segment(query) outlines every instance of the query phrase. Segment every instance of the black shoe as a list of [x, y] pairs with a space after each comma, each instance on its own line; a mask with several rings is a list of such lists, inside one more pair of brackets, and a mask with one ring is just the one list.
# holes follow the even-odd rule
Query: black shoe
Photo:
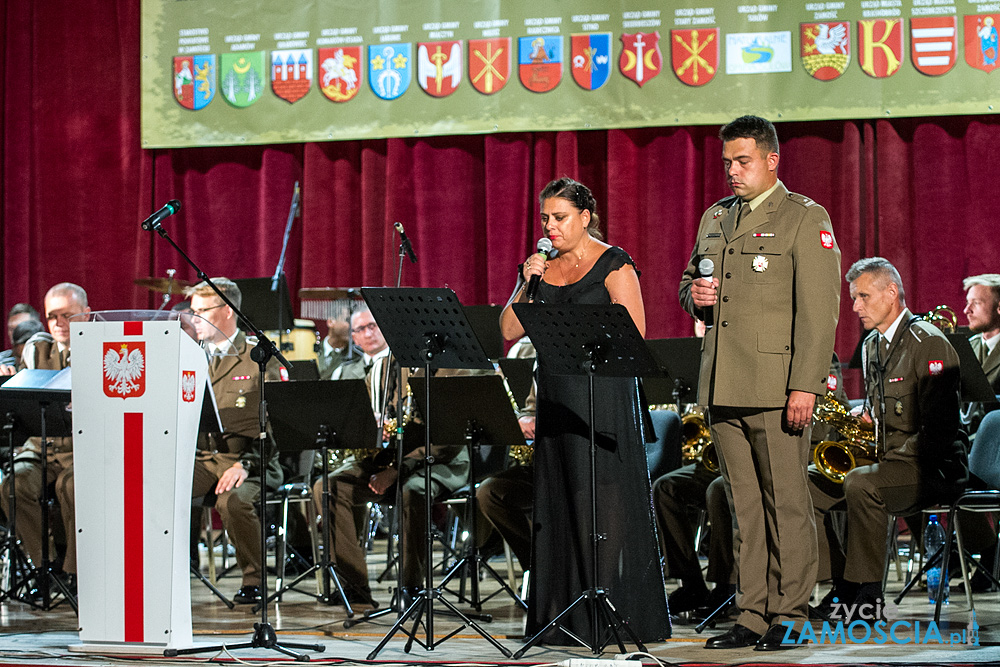
[[[801, 645], [795, 642], [797, 637], [794, 629], [789, 634], [789, 628], [783, 624], [772, 625], [756, 644], [754, 651], [771, 651], [792, 649]], [[786, 635], [789, 635], [789, 642], [784, 641]]]
[[668, 607], [671, 614], [678, 614], [695, 610], [706, 605], [706, 601], [709, 597], [708, 589], [702, 586], [701, 590], [683, 585], [668, 595]]
[[245, 585], [240, 588], [233, 598], [233, 602], [237, 604], [255, 604], [261, 601], [261, 594], [260, 587], [255, 585]]
[[761, 635], [738, 623], [724, 634], [707, 639], [705, 646], [706, 649], [722, 649], [743, 648], [752, 646], [756, 646], [761, 639]]

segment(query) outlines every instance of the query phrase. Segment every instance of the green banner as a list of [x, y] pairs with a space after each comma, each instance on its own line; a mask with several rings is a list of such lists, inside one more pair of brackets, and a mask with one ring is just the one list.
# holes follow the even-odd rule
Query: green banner
[[800, 0], [758, 4], [633, 0], [382, 0], [378, 2], [345, 2], [341, 0], [142, 0], [142, 141], [145, 148], [254, 144], [500, 132], [594, 129], [723, 123], [749, 111], [777, 121], [993, 113], [1000, 81], [997, 37], [1000, 3], [969, 0]]

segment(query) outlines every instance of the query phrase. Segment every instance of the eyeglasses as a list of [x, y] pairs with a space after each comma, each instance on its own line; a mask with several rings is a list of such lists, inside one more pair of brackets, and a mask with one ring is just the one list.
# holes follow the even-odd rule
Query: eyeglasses
[[354, 328], [353, 331], [354, 333], [363, 334], [369, 332], [374, 333], [377, 328], [377, 323], [373, 322], [366, 325], [359, 326]]
[[196, 315], [200, 316], [205, 313], [212, 310], [222, 307], [227, 304], [219, 304], [214, 306], [200, 309], [191, 309], [190, 312]]

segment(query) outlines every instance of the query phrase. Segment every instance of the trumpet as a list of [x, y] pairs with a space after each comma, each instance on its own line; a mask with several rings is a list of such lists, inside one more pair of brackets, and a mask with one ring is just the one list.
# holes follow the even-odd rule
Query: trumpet
[[682, 439], [681, 448], [682, 458], [685, 463], [695, 463], [699, 462], [712, 472], [718, 472], [720, 469], [717, 452], [703, 411], [695, 406], [688, 406], [682, 417]]
[[939, 305], [918, 318], [935, 325], [944, 333], [954, 333], [957, 326], [957, 316], [954, 310], [946, 305]]
[[875, 462], [877, 457], [874, 425], [857, 416], [849, 414], [845, 407], [835, 400], [831, 391], [826, 396], [822, 396], [817, 399], [813, 417], [815, 421], [831, 425], [847, 439], [843, 441], [823, 441], [817, 444], [813, 456], [813, 461], [821, 473], [828, 479], [835, 483], [843, 483], [845, 476], [855, 467]]

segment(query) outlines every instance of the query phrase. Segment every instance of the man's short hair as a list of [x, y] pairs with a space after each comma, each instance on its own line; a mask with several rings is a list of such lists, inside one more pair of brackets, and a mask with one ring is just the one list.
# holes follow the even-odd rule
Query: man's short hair
[[967, 277], [963, 281], [963, 290], [967, 292], [972, 286], [981, 285], [989, 288], [993, 295], [996, 302], [1000, 302], [1000, 274], [990, 273]]
[[899, 302], [905, 305], [905, 294], [903, 285], [900, 275], [897, 270], [887, 259], [880, 257], [862, 258], [852, 264], [844, 278], [849, 282], [853, 282], [864, 273], [872, 274], [879, 282], [883, 288], [893, 282], [898, 288]]
[[17, 315], [25, 314], [29, 315], [31, 319], [41, 321], [41, 318], [38, 312], [34, 307], [27, 303], [16, 303], [10, 310], [8, 314], [8, 320]]
[[746, 115], [736, 119], [725, 125], [720, 129], [719, 138], [724, 142], [740, 139], [754, 139], [759, 150], [766, 155], [770, 153], [779, 153], [779, 145], [776, 131], [774, 125], [766, 119], [751, 115]]
[[[240, 308], [242, 300], [242, 294], [237, 284], [228, 278], [222, 277], [211, 278], [211, 280], [226, 297], [236, 308]], [[219, 296], [205, 280], [196, 285], [186, 290], [184, 295], [190, 299], [193, 296], [208, 297]]]
[[24, 344], [33, 336], [38, 333], [44, 331], [44, 326], [39, 320], [29, 319], [18, 324], [13, 331], [12, 342], [15, 345]]
[[88, 308], [88, 300], [87, 295], [84, 289], [78, 285], [68, 282], [64, 282], [52, 286], [47, 292], [45, 296], [46, 301], [49, 297], [56, 296], [62, 296], [73, 297], [82, 308]]

